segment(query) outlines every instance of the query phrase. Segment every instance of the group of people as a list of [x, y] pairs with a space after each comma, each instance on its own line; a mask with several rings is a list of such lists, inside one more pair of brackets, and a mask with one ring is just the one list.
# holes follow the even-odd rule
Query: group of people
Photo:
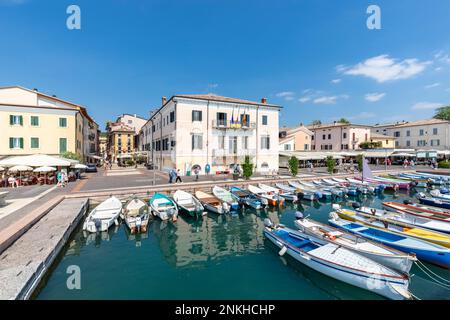
[[[169, 184], [174, 183], [172, 182], [178, 183], [178, 182], [182, 183], [181, 174], [181, 170], [179, 169], [174, 168], [169, 171]], [[195, 181], [197, 181], [199, 180], [199, 176], [200, 170], [197, 166], [193, 169], [193, 173], [195, 176]]]
[[403, 164], [403, 166], [405, 169], [409, 167], [412, 168], [416, 167], [415, 166], [415, 164], [414, 160], [410, 159], [412, 160], [404, 159]]

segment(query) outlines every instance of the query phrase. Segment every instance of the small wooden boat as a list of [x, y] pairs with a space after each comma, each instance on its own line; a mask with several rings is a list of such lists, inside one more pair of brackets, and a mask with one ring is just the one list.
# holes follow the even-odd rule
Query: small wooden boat
[[[288, 228], [282, 225], [274, 226], [269, 218], [264, 220], [265, 225], [264, 236], [281, 249], [279, 253], [281, 255], [286, 253], [299, 262], [325, 275], [363, 289], [369, 290], [375, 293], [390, 299], [401, 300], [411, 298], [408, 287], [409, 285], [409, 277], [405, 274], [400, 273], [343, 247], [330, 243], [323, 243], [314, 237], [309, 236], [299, 231]], [[368, 286], [368, 278], [373, 285]]]
[[420, 203], [430, 206], [440, 207], [441, 208], [450, 209], [450, 201], [448, 201], [427, 196], [422, 192], [417, 195], [417, 199], [418, 199]]
[[177, 190], [173, 195], [173, 199], [177, 204], [180, 211], [187, 214], [192, 217], [196, 218], [201, 217], [204, 211], [204, 207], [203, 206], [198, 199], [197, 199], [191, 194], [187, 192], [181, 190]]
[[272, 206], [276, 206], [283, 205], [284, 201], [284, 198], [280, 197], [277, 193], [272, 192], [268, 192], [258, 187], [252, 185], [248, 185], [248, 190], [255, 195], [263, 200], [264, 203], [264, 199], [267, 201], [268, 205]]
[[321, 193], [317, 191], [312, 191], [308, 189], [303, 187], [302, 185], [297, 182], [293, 181], [289, 181], [288, 184], [296, 189], [299, 195], [300, 199], [312, 201], [322, 198], [322, 193]]
[[149, 201], [150, 206], [152, 214], [159, 217], [162, 221], [168, 220], [177, 221], [178, 215], [178, 207], [174, 200], [163, 194], [156, 192]]
[[106, 231], [114, 224], [118, 225], [118, 219], [122, 209], [122, 204], [120, 200], [116, 197], [112, 196], [98, 205], [98, 206], [91, 211], [83, 224], [83, 230], [93, 233], [98, 232]]
[[148, 205], [143, 201], [136, 197], [131, 198], [124, 206], [121, 214], [121, 218], [125, 221], [125, 223], [130, 230], [131, 234], [140, 233], [140, 232], [144, 233], [146, 232], [150, 216], [149, 211]]
[[378, 216], [376, 208], [374, 214], [368, 214], [364, 212], [338, 208], [338, 204], [333, 205], [340, 217], [352, 221], [356, 221], [372, 227], [390, 231], [397, 234], [415, 238], [425, 241], [431, 242], [442, 246], [450, 248], [450, 236], [447, 234], [418, 227], [410, 224]]
[[356, 221], [350, 221], [340, 218], [338, 213], [334, 212], [331, 212], [328, 222], [334, 227], [345, 230], [347, 232], [355, 234], [373, 241], [378, 242], [406, 253], [413, 253], [420, 259], [440, 266], [444, 268], [450, 269], [450, 250], [447, 248], [436, 244], [393, 232], [389, 229], [375, 228]]
[[238, 201], [238, 198], [234, 196], [231, 192], [223, 188], [216, 186], [214, 186], [212, 192], [213, 190], [213, 195], [223, 202], [229, 205], [231, 211], [236, 211], [241, 208], [241, 206]]
[[394, 211], [411, 215], [423, 218], [442, 221], [450, 223], [450, 211], [442, 210], [438, 208], [431, 207], [418, 204], [413, 204], [411, 203], [405, 204], [394, 202], [384, 202], [383, 207], [390, 211]]
[[298, 198], [295, 192], [287, 192], [284, 190], [277, 188], [264, 184], [260, 184], [262, 183], [258, 184], [258, 187], [265, 191], [265, 192], [275, 194], [287, 201], [296, 202], [298, 201]]
[[195, 196], [201, 203], [204, 207], [207, 210], [214, 213], [219, 214], [229, 213], [230, 209], [230, 206], [225, 202], [223, 202], [213, 195], [211, 194], [206, 193], [202, 191], [196, 191]]
[[391, 248], [379, 243], [371, 241], [344, 231], [307, 218], [300, 218], [295, 221], [296, 226], [304, 233], [317, 237], [322, 243], [330, 242], [342, 247], [356, 252], [366, 257], [386, 266], [405, 273], [409, 273], [413, 263], [417, 259], [414, 254], [410, 254]]
[[267, 200], [266, 199], [264, 204], [263, 199], [258, 197], [252, 193], [246, 190], [234, 186], [230, 188], [230, 192], [236, 197], [238, 198], [240, 202], [247, 206], [257, 210], [264, 208], [267, 204]]

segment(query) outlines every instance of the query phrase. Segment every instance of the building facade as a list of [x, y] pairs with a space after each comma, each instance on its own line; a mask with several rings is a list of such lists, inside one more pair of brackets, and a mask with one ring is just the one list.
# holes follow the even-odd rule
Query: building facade
[[88, 114], [86, 109], [79, 105], [51, 96], [32, 90], [17, 86], [0, 88], [0, 124], [3, 129], [2, 138], [0, 145], [0, 157], [19, 155], [40, 154], [58, 155], [65, 152], [72, 152], [77, 154], [87, 161], [91, 155], [97, 155], [96, 134], [89, 136], [90, 130], [86, 129], [92, 127], [95, 134], [98, 126]]
[[304, 126], [302, 124], [301, 126], [294, 128], [289, 129], [285, 128], [280, 130], [279, 139], [280, 137], [279, 144], [279, 151], [310, 151], [312, 146], [312, 142], [313, 132]]
[[371, 132], [370, 138], [370, 142], [375, 143], [379, 143], [379, 148], [386, 149], [394, 149], [395, 147], [395, 137], [391, 136], [384, 135], [377, 133]]
[[379, 134], [395, 137], [395, 148], [402, 149], [429, 150], [450, 150], [450, 121], [435, 119], [428, 119], [425, 120], [406, 122], [405, 121], [392, 124], [376, 125], [372, 127], [372, 132]]
[[108, 142], [107, 144], [108, 138], [108, 137], [107, 133], [103, 132], [99, 133], [99, 154], [102, 159], [105, 159], [105, 155], [107, 155], [107, 148]]
[[108, 123], [107, 144], [107, 150], [108, 158], [113, 162], [117, 162], [121, 160], [132, 159], [135, 151], [135, 130], [123, 123], [119, 122], [119, 123]]
[[336, 122], [332, 124], [324, 124], [308, 126], [308, 129], [313, 132], [312, 141], [312, 151], [335, 151], [358, 150], [360, 149], [360, 144], [364, 142], [370, 142], [371, 126]]
[[168, 100], [163, 97], [161, 107], [152, 113], [151, 117], [141, 129], [139, 149], [148, 153], [150, 161], [161, 169], [175, 167], [186, 173], [194, 166], [199, 166], [204, 174], [206, 165], [210, 166], [210, 172], [222, 171], [235, 164], [240, 164], [244, 161], [244, 157], [248, 155], [255, 166], [255, 171], [278, 170], [278, 123], [280, 106], [268, 104], [266, 99], [256, 102], [213, 95], [176, 95]]

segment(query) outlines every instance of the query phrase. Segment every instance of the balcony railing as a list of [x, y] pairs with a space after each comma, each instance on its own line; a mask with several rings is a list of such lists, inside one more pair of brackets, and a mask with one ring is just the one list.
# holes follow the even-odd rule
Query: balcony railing
[[254, 149], [241, 149], [237, 150], [221, 149], [213, 149], [212, 153], [214, 157], [219, 157], [238, 156], [247, 156], [245, 155], [253, 156], [256, 154], [256, 150]]
[[212, 123], [212, 127], [218, 129], [235, 129], [240, 130], [238, 129], [247, 130], [251, 130], [256, 128], [256, 124], [255, 122], [241, 123], [232, 123], [231, 121], [227, 120], [213, 120]]

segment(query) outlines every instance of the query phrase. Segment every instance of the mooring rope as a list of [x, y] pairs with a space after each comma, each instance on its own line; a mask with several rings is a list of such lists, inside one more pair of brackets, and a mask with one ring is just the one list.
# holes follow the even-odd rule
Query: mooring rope
[[[439, 280], [433, 277], [434, 272], [433, 272], [430, 270], [431, 275], [429, 274], [425, 268], [429, 269], [426, 266], [422, 267], [419, 263], [415, 262], [418, 268], [423, 272], [432, 280], [438, 285], [448, 290], [450, 290], [450, 285], [447, 284], [442, 282]], [[442, 277], [436, 276], [440, 278]]]
[[450, 283], [450, 280], [446, 279], [435, 273], [423, 263], [419, 260], [417, 260], [416, 263], [420, 263], [422, 267], [435, 276], [440, 279], [444, 281], [445, 282]]

